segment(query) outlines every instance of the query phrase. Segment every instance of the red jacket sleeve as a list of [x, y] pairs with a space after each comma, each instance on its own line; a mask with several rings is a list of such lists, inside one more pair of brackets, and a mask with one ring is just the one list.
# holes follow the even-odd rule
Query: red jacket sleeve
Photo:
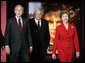
[[79, 43], [77, 32], [76, 27], [74, 25], [75, 30], [74, 39], [74, 43], [76, 51], [76, 52], [80, 52]]
[[56, 27], [56, 31], [54, 41], [52, 54], [56, 54], [56, 48], [58, 47], [58, 43], [59, 35], [59, 31], [58, 27]]

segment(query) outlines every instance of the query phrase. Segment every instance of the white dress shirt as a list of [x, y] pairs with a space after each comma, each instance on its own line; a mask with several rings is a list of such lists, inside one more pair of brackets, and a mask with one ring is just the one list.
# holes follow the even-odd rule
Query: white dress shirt
[[[19, 24], [19, 19], [16, 15], [15, 17], [17, 21], [17, 24]], [[22, 17], [20, 17], [20, 21], [23, 28], [23, 24]]]
[[41, 28], [41, 20], [42, 19], [38, 20], [35, 18], [34, 18], [37, 25], [38, 25], [38, 21], [40, 21], [39, 24]]

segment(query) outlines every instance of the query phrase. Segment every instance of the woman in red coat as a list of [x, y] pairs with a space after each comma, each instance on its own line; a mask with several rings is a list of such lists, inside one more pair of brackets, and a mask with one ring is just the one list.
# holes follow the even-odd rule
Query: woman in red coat
[[53, 59], [56, 59], [56, 47], [58, 50], [58, 55], [61, 63], [62, 62], [73, 62], [74, 60], [74, 53], [76, 49], [76, 57], [78, 58], [80, 55], [80, 50], [78, 41], [78, 37], [75, 25], [68, 23], [68, 22], [70, 15], [68, 11], [64, 10], [60, 13], [60, 17], [62, 21], [62, 24], [56, 28], [56, 32], [54, 42], [52, 56]]

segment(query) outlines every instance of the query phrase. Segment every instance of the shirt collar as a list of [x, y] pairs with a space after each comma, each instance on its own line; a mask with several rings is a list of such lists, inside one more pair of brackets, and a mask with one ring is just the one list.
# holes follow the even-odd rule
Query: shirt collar
[[[16, 15], [15, 17], [17, 20], [18, 22], [19, 19]], [[20, 17], [20, 20], [22, 20], [22, 17]]]
[[38, 23], [38, 21], [42, 22], [41, 21], [41, 19], [39, 20], [35, 19], [37, 18], [34, 18], [36, 23]]
[[[17, 16], [15, 16], [17, 22], [19, 25], [19, 20]], [[23, 28], [23, 23], [22, 18], [21, 16], [20, 19], [22, 26]]]

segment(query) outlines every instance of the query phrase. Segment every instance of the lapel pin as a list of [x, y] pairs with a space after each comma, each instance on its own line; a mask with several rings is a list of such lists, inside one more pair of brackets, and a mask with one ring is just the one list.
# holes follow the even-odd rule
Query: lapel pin
[[73, 28], [73, 27], [74, 26], [70, 27]]

